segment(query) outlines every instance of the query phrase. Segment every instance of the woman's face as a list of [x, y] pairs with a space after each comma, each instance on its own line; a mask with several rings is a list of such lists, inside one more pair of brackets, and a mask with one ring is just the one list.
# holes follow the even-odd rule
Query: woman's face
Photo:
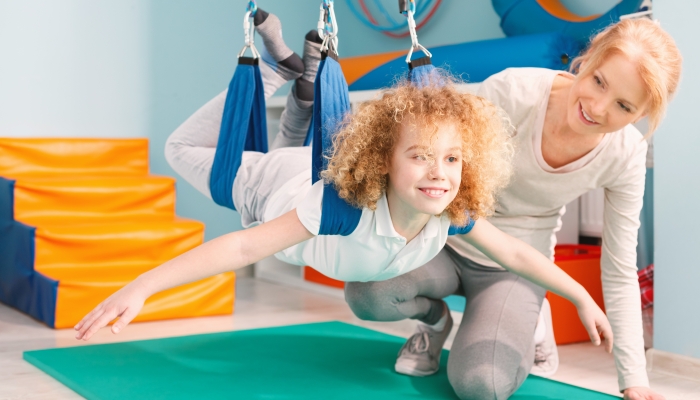
[[647, 110], [648, 96], [645, 85], [637, 70], [637, 65], [621, 55], [612, 55], [588, 75], [577, 77], [569, 93], [567, 112], [567, 122], [574, 131], [581, 134], [596, 134], [614, 132], [629, 124], [637, 121], [645, 115]]

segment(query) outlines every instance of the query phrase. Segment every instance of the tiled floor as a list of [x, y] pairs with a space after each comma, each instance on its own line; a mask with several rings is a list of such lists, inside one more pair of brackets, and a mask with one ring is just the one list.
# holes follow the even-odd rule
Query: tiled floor
[[[119, 335], [113, 335], [106, 330], [99, 332], [90, 343], [103, 343], [204, 333], [334, 320], [344, 321], [391, 334], [407, 337], [412, 333], [414, 325], [412, 321], [388, 323], [374, 323], [357, 320], [343, 300], [251, 278], [241, 278], [237, 284], [236, 311], [233, 316], [226, 316], [139, 323], [131, 325]], [[72, 330], [53, 330], [10, 308], [0, 304], [0, 399], [77, 399], [81, 397], [21, 359], [24, 350], [83, 345], [74, 339]], [[587, 344], [560, 346], [560, 367], [553, 379], [617, 395], [617, 381], [613, 359], [602, 350]], [[650, 378], [653, 386], [670, 400], [700, 400], [700, 382], [690, 381], [660, 374], [652, 374]], [[451, 345], [451, 336], [446, 347]]]

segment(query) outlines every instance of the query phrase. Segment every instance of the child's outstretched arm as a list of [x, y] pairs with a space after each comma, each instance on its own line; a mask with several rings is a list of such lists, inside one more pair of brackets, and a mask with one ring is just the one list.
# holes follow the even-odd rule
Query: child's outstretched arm
[[606, 352], [611, 353], [613, 345], [613, 336], [611, 327], [604, 313], [584, 288], [542, 254], [526, 243], [503, 232], [484, 219], [479, 219], [471, 231], [462, 237], [468, 242], [505, 268], [569, 300], [577, 307], [580, 319], [588, 332], [591, 340], [595, 345], [600, 345], [600, 334], [604, 336]]
[[278, 218], [250, 229], [230, 233], [205, 243], [141, 275], [98, 305], [75, 326], [77, 332], [76, 339], [88, 340], [93, 334], [113, 320], [119, 317], [112, 327], [112, 332], [117, 333], [136, 317], [147, 298], [158, 292], [223, 272], [237, 269], [253, 263], [313, 237], [300, 221], [295, 209]]

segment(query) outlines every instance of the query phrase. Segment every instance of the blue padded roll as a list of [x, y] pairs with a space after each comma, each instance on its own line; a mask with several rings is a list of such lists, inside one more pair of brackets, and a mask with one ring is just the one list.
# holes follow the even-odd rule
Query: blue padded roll
[[[545, 34], [526, 35], [514, 37], [488, 40], [436, 47], [431, 48], [433, 65], [442, 66], [453, 74], [469, 82], [481, 82], [490, 76], [510, 67], [538, 67], [559, 70], [568, 69], [570, 60], [579, 54], [581, 47], [577, 41], [571, 37], [558, 33], [543, 33]], [[392, 86], [396, 76], [406, 74], [405, 56], [401, 56], [376, 68], [360, 78], [350, 86], [350, 90], [369, 90]]]
[[501, 28], [507, 36], [515, 36], [546, 32], [560, 32], [575, 38], [583, 47], [587, 44], [591, 36], [609, 25], [619, 21], [621, 15], [638, 12], [643, 0], [622, 0], [614, 7], [607, 12], [592, 20], [579, 22], [566, 20], [553, 15], [543, 8], [536, 0], [493, 0], [492, 3], [496, 12], [501, 18]]
[[[328, 166], [326, 156], [332, 148], [334, 135], [343, 119], [350, 110], [350, 104], [347, 84], [335, 54], [331, 52], [324, 55], [318, 70], [315, 82], [315, 95], [313, 108], [312, 159], [312, 182], [317, 182], [320, 178], [320, 172]], [[324, 184], [323, 201], [319, 235], [350, 235], [358, 225], [362, 214], [362, 210], [351, 205], [340, 198], [333, 184]]]
[[257, 59], [246, 57], [240, 57], [239, 62], [229, 86], [222, 118], [222, 122], [210, 179], [210, 189], [213, 200], [218, 204], [235, 210], [232, 197], [232, 189], [234, 180], [241, 163], [243, 151], [250, 151], [267, 152], [267, 139], [266, 110], [263, 85]]

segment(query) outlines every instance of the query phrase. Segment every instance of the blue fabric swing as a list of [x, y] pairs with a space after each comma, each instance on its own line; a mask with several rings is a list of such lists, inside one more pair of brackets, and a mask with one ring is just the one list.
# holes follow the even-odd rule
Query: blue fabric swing
[[267, 136], [266, 109], [263, 84], [258, 64], [259, 58], [239, 57], [237, 67], [231, 80], [226, 98], [218, 142], [210, 178], [210, 189], [213, 200], [220, 205], [235, 210], [232, 197], [232, 189], [234, 180], [241, 163], [243, 151], [254, 151], [266, 153], [268, 149]]
[[[327, 166], [327, 156], [333, 145], [333, 136], [345, 116], [350, 110], [348, 87], [340, 66], [337, 60], [337, 56], [333, 51], [323, 52], [314, 86], [314, 100], [312, 122], [312, 184], [321, 179], [320, 174]], [[358, 225], [362, 214], [362, 210], [351, 205], [339, 197], [334, 185], [326, 183], [324, 188], [319, 235], [350, 235]]]

